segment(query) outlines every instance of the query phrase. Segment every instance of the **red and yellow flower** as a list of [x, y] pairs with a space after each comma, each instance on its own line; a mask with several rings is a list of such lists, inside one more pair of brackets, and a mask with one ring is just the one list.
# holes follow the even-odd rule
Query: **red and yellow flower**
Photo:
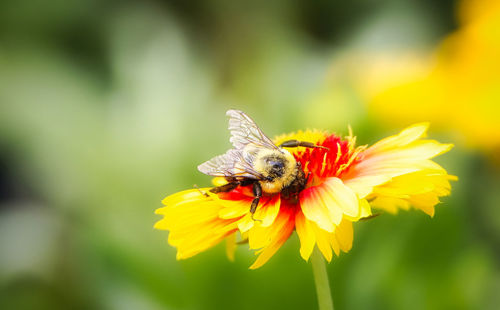
[[[258, 268], [268, 261], [295, 230], [300, 238], [300, 254], [307, 261], [316, 245], [329, 262], [334, 254], [351, 250], [353, 239], [352, 223], [371, 214], [371, 207], [380, 208], [393, 213], [400, 209], [416, 208], [432, 216], [440, 197], [450, 194], [450, 180], [457, 179], [431, 159], [450, 150], [452, 145], [424, 139], [428, 124], [417, 124], [403, 130], [398, 134], [384, 139], [370, 147], [356, 146], [352, 134], [344, 138], [322, 131], [302, 131], [278, 137], [274, 141], [277, 145], [286, 140], [308, 141], [327, 148], [293, 148], [289, 150], [301, 164], [308, 179], [306, 188], [299, 193], [298, 200], [289, 200], [279, 194], [262, 197], [254, 216], [258, 221], [251, 220], [250, 205], [253, 198], [250, 188], [240, 186], [231, 192], [215, 194], [208, 192], [210, 188], [186, 190], [169, 196], [163, 200], [164, 207], [155, 211], [164, 217], [155, 224], [155, 228], [169, 231], [168, 243], [177, 248], [177, 259], [184, 259], [202, 252], [226, 239], [233, 245], [237, 232], [248, 241], [249, 247], [259, 255], [250, 269]], [[218, 177], [215, 182], [222, 182]]]

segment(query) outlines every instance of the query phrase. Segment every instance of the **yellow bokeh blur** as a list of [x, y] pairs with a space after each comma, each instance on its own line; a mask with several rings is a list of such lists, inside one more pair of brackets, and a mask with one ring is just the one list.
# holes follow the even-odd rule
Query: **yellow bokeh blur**
[[413, 57], [402, 57], [392, 62], [387, 59], [375, 59], [376, 72], [360, 78], [359, 83], [369, 85], [370, 89], [366, 92], [371, 114], [386, 124], [399, 125], [415, 121], [428, 120], [445, 130], [454, 132], [456, 137], [471, 148], [479, 148], [487, 152], [494, 153], [500, 149], [500, 5], [498, 1], [481, 0], [477, 1], [463, 1], [458, 10], [459, 28], [443, 40], [432, 54]]

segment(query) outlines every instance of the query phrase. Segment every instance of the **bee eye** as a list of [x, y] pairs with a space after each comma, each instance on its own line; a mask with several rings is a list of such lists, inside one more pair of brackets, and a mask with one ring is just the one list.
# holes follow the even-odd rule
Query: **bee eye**
[[274, 163], [273, 165], [273, 169], [279, 170], [277, 169], [283, 168], [283, 163]]
[[273, 170], [279, 170], [283, 168], [284, 166], [284, 164], [282, 162], [278, 161], [271, 161], [270, 164]]

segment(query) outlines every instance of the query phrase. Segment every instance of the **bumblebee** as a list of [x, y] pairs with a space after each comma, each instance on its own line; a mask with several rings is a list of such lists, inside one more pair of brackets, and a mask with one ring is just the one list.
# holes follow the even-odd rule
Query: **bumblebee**
[[215, 157], [198, 166], [199, 171], [210, 176], [225, 177], [228, 183], [224, 185], [212, 188], [210, 192], [215, 193], [228, 192], [240, 186], [252, 186], [254, 198], [250, 207], [252, 218], [262, 196], [280, 193], [287, 199], [297, 199], [298, 193], [303, 190], [307, 182], [307, 178], [300, 164], [289, 151], [283, 148], [288, 147], [328, 148], [315, 145], [310, 142], [292, 140], [286, 141], [278, 146], [273, 143], [260, 129], [250, 117], [241, 111], [237, 110], [228, 110], [226, 114], [229, 118], [229, 128], [231, 135], [230, 141], [234, 148], [230, 149], [224, 154]]

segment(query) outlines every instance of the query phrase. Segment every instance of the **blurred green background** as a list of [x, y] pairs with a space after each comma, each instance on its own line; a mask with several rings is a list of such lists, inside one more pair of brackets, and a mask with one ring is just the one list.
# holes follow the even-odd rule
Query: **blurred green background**
[[[305, 128], [321, 128], [345, 134], [350, 123], [361, 144], [374, 142], [416, 121], [432, 120], [430, 137], [457, 144], [454, 150], [436, 160], [458, 177], [451, 194], [437, 208], [434, 220], [418, 211], [402, 212], [397, 216], [385, 214], [371, 221], [356, 223], [353, 250], [334, 259], [328, 267], [336, 309], [497, 309], [500, 304], [500, 153], [499, 58], [483, 56], [499, 49], [500, 38], [491, 21], [500, 15], [496, 1], [478, 0], [479, 6], [470, 6], [471, 2], [390, 0], [318, 1], [190, 1], [2, 0], [0, 4], [0, 309], [314, 309], [317, 305], [310, 264], [300, 259], [296, 235], [265, 265], [256, 271], [247, 270], [255, 256], [242, 245], [237, 251], [234, 264], [226, 260], [224, 244], [185, 261], [175, 261], [175, 249], [166, 244], [166, 233], [151, 228], [160, 217], [153, 214], [163, 197], [180, 190], [209, 184], [210, 179], [197, 171], [196, 165], [229, 148], [226, 109], [239, 108], [251, 115], [269, 136]], [[458, 71], [441, 67], [441, 63], [465, 64], [467, 59], [481, 59], [486, 70], [467, 75], [475, 63]], [[437, 95], [444, 88], [432, 78], [435, 67], [452, 77], [474, 78], [477, 85], [445, 77], [447, 94]], [[402, 85], [395, 96], [391, 91], [403, 81], [418, 88], [407, 92]], [[451, 39], [467, 47], [467, 57], [459, 55], [460, 45], [447, 44]], [[474, 35], [472, 42], [462, 39], [469, 28]], [[464, 92], [471, 95], [458, 106]], [[485, 112], [471, 119], [471, 111]], [[384, 97], [397, 103], [387, 106]], [[421, 88], [414, 81], [426, 81]]]

